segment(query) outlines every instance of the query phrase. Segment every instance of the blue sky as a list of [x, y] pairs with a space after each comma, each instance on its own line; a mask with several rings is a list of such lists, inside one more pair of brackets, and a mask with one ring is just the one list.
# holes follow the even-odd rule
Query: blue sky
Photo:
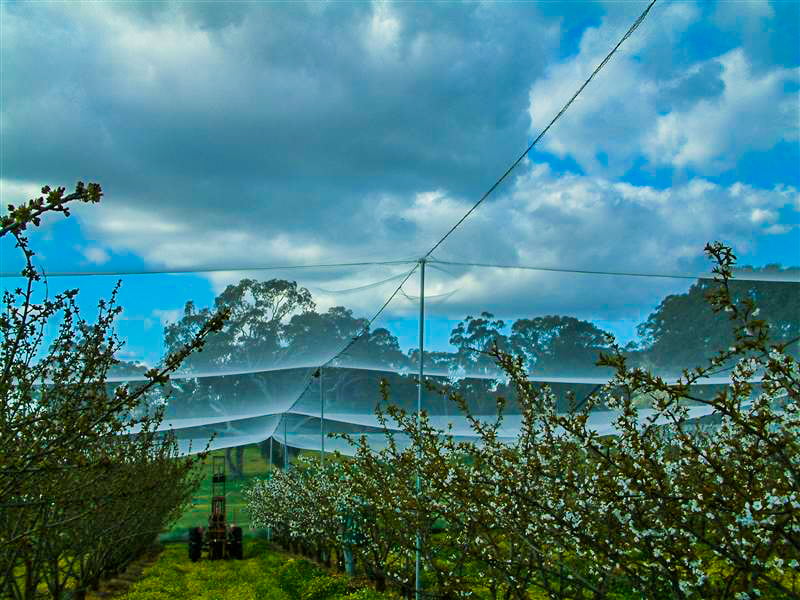
[[[106, 195], [100, 206], [80, 207], [71, 219], [52, 218], [32, 237], [40, 265], [49, 271], [183, 270], [413, 258], [422, 255], [471, 206], [547, 123], [644, 8], [643, 2], [427, 3], [104, 2], [100, 3], [0, 3], [0, 134], [0, 191], [3, 206], [31, 198], [43, 184], [71, 186], [79, 179], [102, 183]], [[565, 268], [664, 273], [706, 271], [703, 244], [719, 238], [733, 246], [742, 264], [800, 266], [800, 97], [800, 5], [796, 2], [658, 2], [645, 22], [507, 182], [435, 254], [442, 260]], [[430, 346], [443, 349], [450, 327], [462, 317], [488, 310], [506, 319], [557, 312], [591, 319], [626, 339], [665, 294], [685, 290], [689, 282], [546, 274], [492, 269], [431, 270], [428, 293], [446, 295], [430, 306]], [[335, 295], [403, 271], [403, 266], [383, 267], [123, 276], [124, 334], [129, 357], [156, 360], [163, 325], [176, 318], [186, 299], [205, 307], [227, 285], [244, 276], [294, 278], [311, 288], [321, 310], [340, 303], [371, 316], [397, 283]], [[379, 321], [399, 335], [404, 348], [415, 344], [416, 327], [414, 302], [398, 298]], [[87, 308], [112, 287], [114, 277], [52, 278], [51, 287], [80, 287]], [[2, 272], [17, 268], [15, 250], [3, 241]], [[413, 279], [404, 290], [415, 296], [418, 284]]]

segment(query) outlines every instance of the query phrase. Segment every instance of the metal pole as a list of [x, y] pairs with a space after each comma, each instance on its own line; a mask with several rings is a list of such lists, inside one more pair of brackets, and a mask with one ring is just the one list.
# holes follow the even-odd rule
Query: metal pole
[[[420, 261], [420, 303], [419, 326], [419, 371], [418, 392], [417, 413], [416, 422], [418, 427], [421, 418], [422, 388], [424, 369], [424, 299], [425, 273], [425, 266], [426, 262], [423, 257]], [[418, 527], [416, 538], [415, 577], [415, 600], [420, 600], [421, 596], [421, 534]], [[419, 470], [416, 477], [416, 490], [418, 502], [421, 490], [421, 484]], [[417, 450], [418, 459], [421, 457], [419, 449]]]
[[284, 413], [283, 417], [284, 441], [284, 471], [288, 471], [289, 462], [288, 455], [287, 431], [286, 419], [286, 415]]
[[321, 440], [320, 463], [322, 465], [324, 465], [324, 441], [325, 437], [324, 430], [324, 401], [323, 378], [323, 371], [321, 367], [319, 371], [320, 393], [320, 430]]
[[[268, 477], [271, 481], [273, 474], [272, 472], [274, 467], [273, 458], [273, 450], [274, 434], [274, 430], [272, 435], [270, 436], [269, 443], [270, 443], [269, 450], [269, 464]], [[267, 540], [271, 542], [271, 527], [267, 527]]]

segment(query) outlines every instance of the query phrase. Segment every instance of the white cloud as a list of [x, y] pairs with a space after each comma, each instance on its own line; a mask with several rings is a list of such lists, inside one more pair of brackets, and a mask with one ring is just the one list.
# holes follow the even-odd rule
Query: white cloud
[[[602, 178], [572, 175], [557, 178], [544, 166], [535, 167], [515, 182], [512, 193], [496, 202], [480, 207], [482, 221], [466, 222], [463, 231], [454, 235], [456, 246], [442, 249], [450, 257], [488, 263], [499, 245], [511, 242], [516, 256], [512, 262], [543, 267], [638, 272], [674, 273], [706, 271], [708, 267], [703, 255], [704, 243], [718, 239], [731, 244], [738, 253], [755, 248], [759, 237], [788, 231], [776, 223], [778, 209], [794, 207], [798, 194], [797, 189], [784, 187], [763, 190], [742, 184], [722, 186], [703, 179], [694, 179], [683, 185], [664, 190], [611, 181]], [[478, 270], [450, 283], [452, 287], [473, 295], [462, 307], [514, 305], [548, 306], [552, 309], [596, 314], [606, 312], [605, 318], [618, 317], [623, 307], [658, 300], [663, 289], [658, 281], [613, 277], [583, 277], [499, 270], [495, 272]]]
[[176, 322], [183, 316], [183, 309], [153, 309], [151, 314], [154, 318], [158, 319], [162, 327], [163, 327]]
[[783, 235], [789, 232], [798, 227], [795, 223], [794, 225], [785, 224], [775, 224], [768, 227], [764, 230], [766, 234], [773, 235]]
[[400, 19], [389, 3], [383, 0], [377, 0], [372, 2], [372, 12], [366, 24], [365, 39], [365, 45], [369, 51], [380, 54], [396, 47], [401, 32], [402, 26]]
[[0, 178], [0, 209], [5, 213], [8, 204], [21, 205], [31, 199], [36, 198], [41, 195], [41, 184], [4, 178]]
[[[561, 157], [572, 156], [587, 172], [621, 176], [643, 155], [653, 166], [691, 167], [706, 173], [717, 173], [729, 168], [747, 151], [769, 149], [782, 140], [797, 141], [799, 126], [798, 105], [800, 95], [790, 87], [800, 81], [800, 68], [785, 68], [774, 65], [766, 70], [754, 70], [741, 47], [714, 58], [685, 65], [678, 63], [661, 67], [657, 61], [669, 62], [680, 47], [679, 37], [700, 16], [693, 4], [673, 5], [658, 17], [660, 30], [645, 31], [644, 25], [624, 45], [542, 141], [542, 147]], [[599, 27], [587, 29], [583, 35], [578, 54], [550, 68], [530, 89], [530, 112], [533, 132], [539, 133], [605, 55], [618, 34], [619, 24], [606, 20]]]
[[786, 83], [800, 83], [800, 69], [775, 68], [765, 73], [754, 73], [741, 50], [734, 50], [715, 59], [723, 66], [722, 76], [724, 90], [721, 96], [713, 99], [701, 99], [685, 110], [676, 110], [659, 117], [644, 139], [645, 154], [653, 164], [665, 164], [677, 167], [692, 167], [711, 172], [718, 172], [734, 166], [737, 159], [749, 150], [767, 150], [780, 141], [797, 141], [800, 126], [798, 108], [800, 93], [784, 91]]
[[113, 249], [132, 250], [144, 258], [148, 263], [166, 268], [183, 269], [195, 267], [214, 267], [310, 263], [322, 262], [326, 255], [325, 249], [307, 236], [282, 233], [274, 235], [260, 235], [252, 230], [226, 231], [193, 227], [190, 222], [183, 222], [179, 215], [153, 215], [147, 211], [125, 206], [105, 207], [81, 213], [81, 220], [88, 225], [92, 234], [101, 237]]
[[[693, 3], [672, 4], [658, 15], [658, 28], [653, 23], [654, 14], [629, 38], [572, 105], [567, 112], [542, 140], [541, 147], [561, 157], [572, 156], [587, 171], [620, 174], [629, 168], [640, 151], [641, 128], [657, 114], [656, 99], [660, 84], [647, 74], [652, 65], [644, 65], [635, 57], [647, 44], [668, 49], [670, 42], [688, 27], [699, 13]], [[532, 134], [537, 135], [552, 119], [614, 46], [628, 25], [617, 19], [605, 18], [599, 26], [586, 29], [582, 36], [578, 53], [564, 61], [548, 67], [544, 75], [535, 81], [529, 92], [529, 110]]]
[[99, 265], [104, 264], [110, 260], [111, 256], [105, 249], [95, 246], [90, 246], [81, 249], [81, 252], [90, 264]]
[[[703, 243], [717, 236], [742, 244], [777, 222], [780, 208], [800, 211], [799, 193], [793, 186], [778, 185], [771, 189], [761, 189], [739, 182], [726, 187], [698, 177], [676, 187], [661, 190], [595, 176], [555, 175], [546, 165], [524, 165], [507, 193], [481, 205], [440, 250], [461, 258], [524, 259], [545, 266], [611, 266], [598, 258], [598, 253], [621, 253], [618, 264], [632, 268], [656, 260], [649, 268], [678, 268], [670, 248], [686, 246], [695, 248], [695, 255], [701, 255]], [[341, 233], [334, 242], [311, 231], [257, 235], [255, 231], [199, 228], [191, 222], [181, 222], [181, 215], [160, 214], [157, 219], [147, 211], [136, 209], [132, 198], [122, 206], [101, 206], [78, 213], [89, 234], [116, 251], [133, 251], [155, 266], [179, 269], [215, 267], [330, 263], [344, 259], [369, 260], [413, 259], [422, 254], [472, 206], [472, 200], [455, 197], [442, 188], [407, 197], [387, 194], [363, 203], [359, 211], [335, 226]], [[639, 252], [624, 252], [625, 247], [641, 247], [645, 241], [664, 238], [655, 247], [665, 256], [644, 256]], [[490, 248], [474, 244], [477, 239], [492, 240]], [[576, 239], [586, 239], [587, 244], [576, 244]]]
[[757, 208], [751, 211], [750, 215], [750, 219], [754, 224], [759, 225], [766, 223], [773, 223], [779, 217], [776, 211], [767, 209]]
[[[434, 254], [439, 260], [528, 265], [549, 268], [666, 273], [707, 271], [703, 248], [708, 241], [721, 240], [732, 245], [737, 254], [755, 249], [763, 237], [792, 231], [779, 217], [783, 212], [799, 210], [797, 189], [788, 185], [763, 190], [740, 182], [726, 187], [698, 177], [666, 190], [631, 184], [593, 175], [554, 174], [548, 166], [525, 163], [504, 192], [482, 204]], [[115, 251], [132, 251], [154, 266], [177, 269], [326, 263], [357, 260], [414, 259], [424, 254], [470, 207], [474, 200], [456, 197], [441, 188], [407, 197], [385, 194], [360, 203], [362, 208], [333, 226], [340, 234], [333, 239], [304, 232], [258, 235], [250, 230], [209, 229], [162, 214], [157, 221], [145, 210], [126, 208], [122, 215], [110, 206], [78, 214], [89, 235]], [[430, 297], [456, 292], [451, 296], [430, 301], [430, 315], [458, 318], [487, 309], [501, 316], [558, 313], [598, 319], [640, 319], [667, 294], [683, 291], [691, 282], [443, 266], [450, 275], [430, 266], [425, 291]], [[357, 315], [371, 315], [398, 285], [399, 279], [384, 281], [409, 269], [411, 265], [304, 269], [242, 270], [205, 273], [216, 293], [246, 277], [260, 280], [289, 278], [310, 289], [320, 311], [339, 304], [352, 308]], [[399, 294], [385, 313], [415, 315], [416, 303]], [[405, 285], [404, 292], [414, 297], [419, 293], [416, 276]], [[175, 312], [153, 312], [163, 323], [176, 317]], [[126, 199], [125, 206], [136, 206], [134, 199]], [[104, 210], [116, 217], [109, 220]]]

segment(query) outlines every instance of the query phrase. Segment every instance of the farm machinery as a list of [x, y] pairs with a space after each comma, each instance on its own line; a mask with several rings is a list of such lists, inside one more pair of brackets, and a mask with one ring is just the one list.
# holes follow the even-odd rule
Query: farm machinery
[[229, 527], [226, 522], [226, 480], [225, 457], [214, 455], [212, 459], [212, 484], [211, 511], [206, 529], [198, 526], [189, 530], [189, 558], [194, 562], [202, 558], [203, 550], [207, 551], [207, 557], [211, 560], [216, 560], [228, 558], [243, 559], [242, 529], [234, 524]]

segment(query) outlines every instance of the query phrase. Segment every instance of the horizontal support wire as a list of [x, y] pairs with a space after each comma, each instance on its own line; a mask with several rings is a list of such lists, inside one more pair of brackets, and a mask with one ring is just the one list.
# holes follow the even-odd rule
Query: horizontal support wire
[[[170, 380], [204, 379], [253, 375], [302, 369], [307, 370], [321, 368], [315, 361], [301, 365], [281, 366], [266, 368], [256, 368], [216, 372], [208, 371], [200, 372], [174, 373], [170, 375]], [[573, 375], [543, 374], [529, 374], [527, 379], [534, 382], [570, 384], [593, 384], [608, 383], [612, 377], [584, 377]], [[333, 369], [390, 373], [404, 376], [413, 374], [411, 367], [398, 367], [391, 365], [330, 365], [340, 354], [326, 364], [325, 368]], [[453, 379], [469, 379], [496, 380], [504, 378], [505, 374], [501, 372], [466, 372], [456, 376], [453, 372], [432, 366], [424, 372], [429, 376]], [[117, 383], [137, 381], [148, 381], [144, 374], [127, 376], [110, 376], [105, 379], [110, 383]], [[703, 377], [695, 385], [713, 385], [728, 384], [732, 382], [731, 377]], [[665, 377], [669, 382], [676, 383], [678, 376]], [[759, 383], [761, 379], [754, 377], [747, 380], [751, 383]], [[51, 381], [46, 380], [43, 384], [50, 385]], [[306, 392], [307, 387], [300, 395]]]
[[[45, 277], [49, 277], [123, 276], [131, 275], [192, 274], [232, 272], [249, 272], [275, 270], [296, 270], [322, 268], [353, 267], [362, 266], [408, 265], [418, 261], [415, 259], [397, 259], [399, 260], [366, 261], [314, 264], [287, 265], [222, 267], [206, 268], [168, 269], [121, 270], [117, 271], [66, 271], [42, 272]], [[24, 277], [21, 272], [13, 271], [0, 272], [0, 278], [20, 278]]]
[[[407, 265], [417, 263], [418, 259], [398, 259], [394, 260], [367, 262], [351, 262], [297, 265], [285, 265], [174, 270], [104, 271], [63, 271], [44, 273], [48, 278], [55, 277], [122, 276], [129, 275], [187, 274], [281, 270], [299, 270], [303, 269], [372, 266]], [[426, 260], [433, 269], [439, 265], [484, 268], [509, 269], [576, 274], [648, 278], [682, 279], [687, 280], [712, 280], [717, 276], [712, 273], [661, 273], [582, 269], [566, 267], [556, 267], [442, 260], [431, 257]], [[789, 269], [773, 272], [757, 272], [735, 268], [733, 280], [765, 282], [800, 283], [800, 269]], [[333, 294], [342, 294], [369, 289], [400, 278], [406, 274], [398, 274], [373, 283], [341, 290], [331, 290], [316, 288], [324, 293]], [[21, 272], [0, 272], [0, 278], [22, 278]], [[408, 297], [416, 297], [402, 293]], [[444, 272], [455, 277], [452, 273]]]
[[[691, 274], [685, 273], [677, 274], [613, 271], [535, 266], [469, 262], [447, 261], [436, 259], [429, 259], [430, 263], [445, 265], [484, 268], [510, 269], [562, 273], [614, 276], [650, 278], [657, 278], [695, 280], [711, 280], [718, 276], [712, 273]], [[732, 281], [745, 281], [795, 283], [800, 283], [800, 271], [790, 270], [783, 272], [753, 272], [744, 270], [734, 271]]]

